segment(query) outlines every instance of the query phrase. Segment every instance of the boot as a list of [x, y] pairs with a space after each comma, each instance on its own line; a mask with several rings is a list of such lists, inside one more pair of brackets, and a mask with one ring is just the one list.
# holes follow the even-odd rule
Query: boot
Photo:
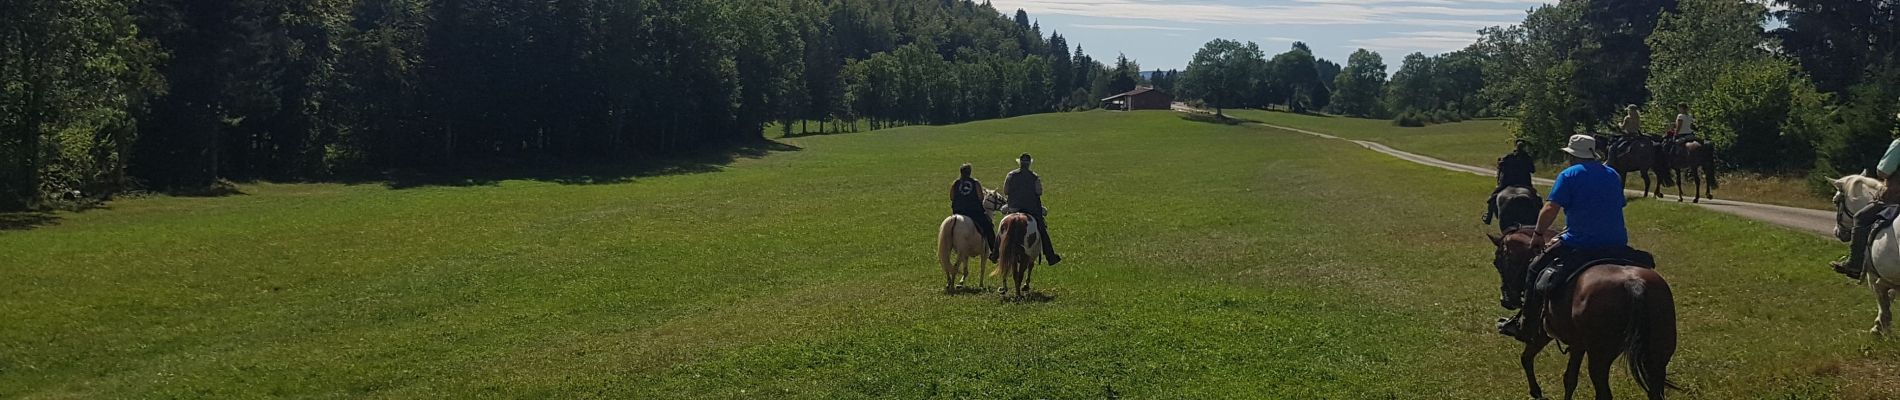
[[1533, 288], [1527, 291], [1525, 304], [1520, 312], [1521, 316], [1518, 321], [1518, 325], [1515, 330], [1517, 340], [1529, 343], [1543, 336], [1542, 315], [1544, 306], [1541, 292]]
[[1852, 279], [1861, 279], [1869, 249], [1873, 229], [1871, 225], [1857, 225], [1853, 228], [1850, 245], [1850, 255], [1844, 264], [1838, 261], [1831, 263], [1831, 267], [1837, 272], [1841, 273]]

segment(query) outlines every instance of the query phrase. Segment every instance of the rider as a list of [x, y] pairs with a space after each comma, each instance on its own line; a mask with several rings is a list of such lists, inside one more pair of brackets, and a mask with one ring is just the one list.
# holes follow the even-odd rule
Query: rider
[[1628, 137], [1632, 138], [1641, 135], [1642, 126], [1638, 105], [1631, 104], [1626, 106], [1626, 115], [1622, 123], [1622, 133]]
[[[1891, 143], [1889, 148], [1879, 162], [1875, 170], [1876, 177], [1888, 183], [1887, 188], [1871, 203], [1854, 214], [1855, 224], [1852, 231], [1849, 259], [1844, 264], [1838, 261], [1831, 263], [1833, 269], [1853, 279], [1859, 279], [1865, 269], [1865, 262], [1868, 256], [1873, 226], [1880, 217], [1881, 211], [1890, 205], [1900, 204], [1900, 190], [1894, 189], [1890, 178], [1900, 167], [1900, 138]], [[1900, 114], [1896, 114], [1896, 119], [1900, 119]]]
[[1677, 108], [1679, 113], [1674, 122], [1665, 139], [1666, 148], [1671, 152], [1675, 152], [1679, 151], [1678, 147], [1685, 143], [1696, 140], [1694, 119], [1690, 112], [1689, 106], [1685, 103], [1678, 103]]
[[[1510, 321], [1499, 327], [1502, 332], [1515, 332], [1517, 337], [1527, 342], [1542, 335], [1543, 289], [1538, 287], [1562, 284], [1569, 274], [1595, 260], [1608, 257], [1626, 259], [1632, 263], [1653, 267], [1653, 259], [1646, 253], [1629, 248], [1623, 212], [1626, 203], [1619, 173], [1597, 161], [1595, 139], [1588, 135], [1574, 135], [1569, 140], [1569, 145], [1561, 150], [1569, 155], [1571, 165], [1559, 174], [1549, 193], [1548, 201], [1539, 215], [1536, 228], [1536, 243], [1552, 243], [1530, 269], [1531, 286], [1527, 288], [1520, 318], [1514, 327]], [[1550, 242], [1551, 228], [1560, 214], [1564, 215], [1568, 229], [1556, 241]]]
[[953, 213], [967, 217], [974, 222], [988, 246], [987, 258], [993, 263], [997, 260], [997, 243], [991, 215], [983, 204], [985, 191], [980, 182], [972, 178], [972, 164], [965, 163], [960, 168], [961, 178], [955, 181], [951, 188], [951, 204]]
[[1019, 212], [1033, 216], [1036, 220], [1045, 256], [1050, 266], [1060, 263], [1061, 257], [1055, 253], [1047, 228], [1046, 211], [1043, 207], [1040, 198], [1043, 192], [1039, 176], [1030, 170], [1032, 159], [1030, 153], [1024, 153], [1018, 157], [1020, 168], [1008, 173], [1003, 188], [998, 192], [1007, 197], [1009, 207]]
[[1487, 209], [1482, 221], [1487, 225], [1491, 224], [1498, 211], [1495, 197], [1508, 187], [1532, 187], [1532, 176], [1535, 172], [1534, 157], [1530, 154], [1528, 141], [1520, 139], [1515, 142], [1515, 148], [1513, 152], [1498, 159], [1497, 174], [1497, 185], [1486, 199]]

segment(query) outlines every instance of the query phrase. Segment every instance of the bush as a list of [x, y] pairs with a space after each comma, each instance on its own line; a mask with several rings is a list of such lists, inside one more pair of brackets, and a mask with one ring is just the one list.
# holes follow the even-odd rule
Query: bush
[[1408, 111], [1403, 113], [1394, 119], [1394, 125], [1405, 127], [1424, 127], [1426, 124], [1418, 113]]

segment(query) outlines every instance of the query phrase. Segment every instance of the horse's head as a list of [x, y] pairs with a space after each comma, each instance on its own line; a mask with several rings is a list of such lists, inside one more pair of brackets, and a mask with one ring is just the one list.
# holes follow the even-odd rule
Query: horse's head
[[987, 212], [995, 212], [1003, 208], [1007, 203], [1007, 198], [1004, 196], [993, 190], [985, 189], [985, 194], [983, 198], [983, 206]]
[[1531, 264], [1541, 251], [1541, 246], [1536, 244], [1535, 229], [1530, 227], [1520, 227], [1509, 230], [1502, 236], [1489, 236], [1496, 249], [1494, 256], [1494, 265], [1500, 277], [1500, 305], [1507, 309], [1517, 309], [1521, 304], [1525, 281], [1525, 276]]
[[1854, 214], [1859, 210], [1872, 203], [1884, 188], [1884, 183], [1876, 179], [1862, 175], [1850, 175], [1834, 180], [1832, 184], [1836, 190], [1833, 200], [1837, 213], [1835, 235], [1840, 241], [1847, 241], [1854, 225]]

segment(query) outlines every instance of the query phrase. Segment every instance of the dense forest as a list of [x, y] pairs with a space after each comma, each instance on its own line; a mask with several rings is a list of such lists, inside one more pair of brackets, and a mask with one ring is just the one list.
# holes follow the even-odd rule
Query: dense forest
[[1106, 66], [1053, 32], [1048, 35], [1021, 10], [1011, 15], [969, 0], [568, 0], [562, 1], [422, 0], [0, 0], [0, 209], [31, 208], [72, 189], [95, 197], [133, 188], [195, 190], [229, 179], [294, 181], [376, 176], [387, 171], [622, 163], [659, 159], [758, 141], [767, 124], [804, 131], [946, 123], [1091, 107], [1100, 97], [1131, 88], [1141, 80], [1137, 64], [1125, 59]]
[[1311, 76], [1341, 69], [1300, 59], [1301, 45], [1281, 56], [1266, 58], [1255, 44], [1218, 40], [1205, 44], [1183, 75], [1183, 93], [1217, 107], [1259, 107], [1279, 104], [1295, 111], [1315, 110], [1362, 117], [1389, 118], [1408, 126], [1492, 116], [1510, 117], [1518, 134], [1555, 159], [1557, 146], [1570, 134], [1611, 131], [1628, 105], [1639, 106], [1647, 132], [1660, 133], [1674, 120], [1676, 104], [1687, 104], [1698, 119], [1698, 134], [1716, 144], [1724, 168], [1779, 174], [1807, 174], [1816, 179], [1858, 172], [1873, 165], [1895, 132], [1900, 95], [1900, 0], [1776, 0], [1777, 12], [1760, 2], [1739, 0], [1566, 0], [1530, 10], [1523, 23], [1479, 30], [1480, 39], [1465, 49], [1432, 56], [1416, 53], [1405, 56], [1396, 72], [1388, 74], [1385, 57], [1363, 49], [1351, 55], [1342, 71], [1322, 81], [1332, 95], [1300, 97], [1298, 83], [1312, 88]]

